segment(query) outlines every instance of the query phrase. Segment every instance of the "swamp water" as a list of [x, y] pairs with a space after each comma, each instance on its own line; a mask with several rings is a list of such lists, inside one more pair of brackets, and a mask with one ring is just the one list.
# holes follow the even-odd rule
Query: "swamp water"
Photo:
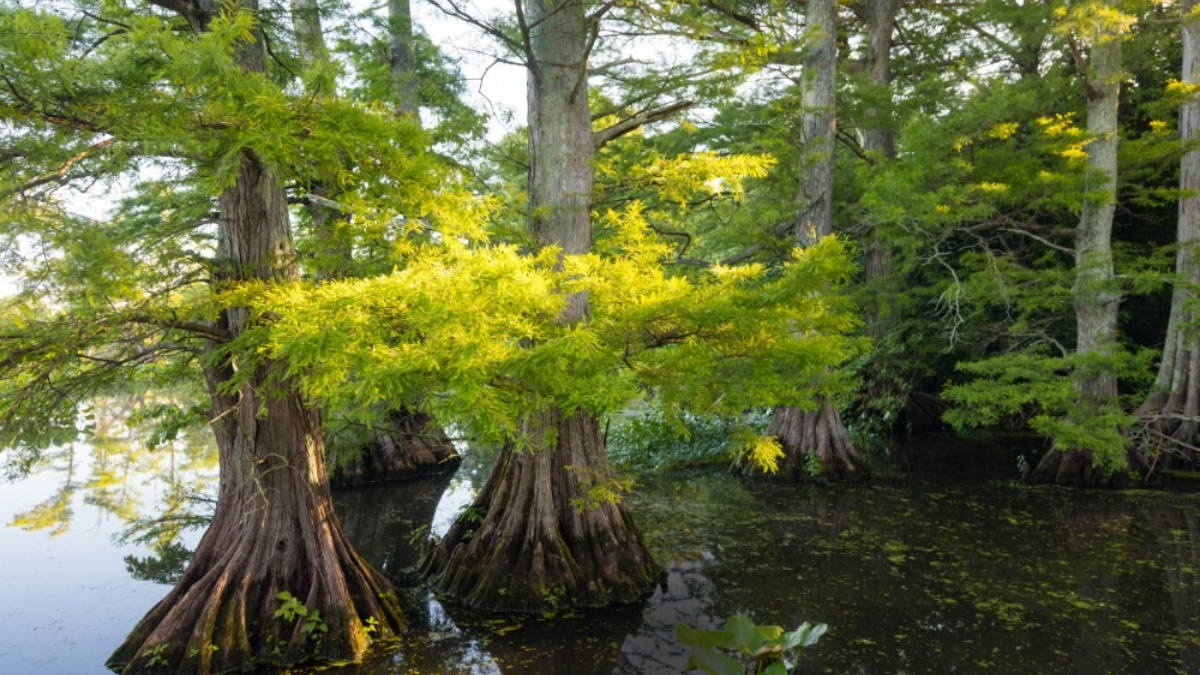
[[[555, 617], [477, 614], [414, 588], [412, 534], [424, 525], [442, 531], [486, 476], [485, 462], [469, 460], [456, 476], [337, 491], [335, 498], [344, 526], [363, 554], [401, 586], [410, 632], [398, 652], [376, 655], [362, 666], [330, 672], [353, 674], [655, 675], [681, 672], [686, 653], [672, 632], [679, 621], [712, 629], [738, 611], [791, 628], [806, 620], [830, 624], [830, 631], [808, 654], [799, 672], [838, 674], [1050, 673], [1200, 674], [1200, 493], [1078, 491], [1051, 487], [1025, 488], [1006, 478], [1016, 470], [1017, 441], [976, 442], [934, 438], [908, 448], [895, 462], [909, 467], [906, 475], [848, 487], [817, 487], [744, 480], [715, 470], [642, 477], [629, 505], [665, 574], [643, 604], [602, 611], [564, 612]], [[179, 522], [204, 507], [175, 486], [212, 496], [216, 457], [201, 439], [149, 453], [135, 450], [137, 438], [60, 449], [21, 481], [0, 486], [0, 675], [102, 675], [104, 658], [162, 595], [200, 533], [167, 529], [138, 545], [113, 541], [134, 520], [168, 513]]]

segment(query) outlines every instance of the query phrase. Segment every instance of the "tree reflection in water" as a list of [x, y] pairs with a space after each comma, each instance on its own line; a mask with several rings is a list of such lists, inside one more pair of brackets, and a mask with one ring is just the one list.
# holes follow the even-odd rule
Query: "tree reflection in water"
[[[471, 448], [458, 475], [341, 490], [334, 494], [345, 528], [363, 554], [399, 584], [410, 629], [397, 651], [382, 652], [344, 675], [679, 675], [688, 656], [673, 634], [676, 623], [716, 629], [732, 614], [748, 612], [757, 622], [793, 627], [805, 620], [830, 624], [830, 632], [807, 655], [798, 673], [996, 672], [1111, 673], [1122, 675], [1189, 675], [1200, 672], [1200, 508], [1195, 496], [1142, 491], [1108, 492], [1030, 488], [1006, 481], [905, 479], [844, 488], [749, 481], [717, 471], [642, 477], [629, 504], [665, 574], [643, 604], [555, 616], [489, 615], [438, 602], [411, 572], [417, 558], [409, 538], [424, 525], [441, 532], [487, 476], [487, 454]], [[40, 559], [14, 558], [9, 564], [11, 606], [0, 640], [0, 671], [100, 675], [107, 650], [138, 618], [121, 612], [136, 593], [159, 597], [162, 591], [128, 577], [169, 583], [190, 557], [186, 527], [202, 521], [216, 482], [215, 460], [205, 431], [149, 453], [143, 431], [109, 423], [107, 437], [49, 451], [26, 484], [5, 485], [4, 503], [23, 505], [5, 513], [10, 536], [0, 553], [31, 545], [25, 530], [43, 533]], [[95, 656], [83, 642], [47, 669], [39, 640], [62, 629], [99, 643]], [[147, 546], [131, 555], [108, 546], [107, 537], [122, 528]], [[18, 578], [20, 564], [33, 571]]]
[[[172, 584], [168, 570], [185, 566], [190, 554], [180, 540], [184, 532], [204, 526], [208, 522], [217, 479], [216, 452], [206, 429], [184, 430], [177, 439], [152, 449], [146, 441], [151, 431], [145, 426], [127, 426], [121, 423], [127, 415], [158, 399], [141, 395], [97, 400], [92, 409], [92, 434], [88, 440], [48, 449], [30, 469], [30, 476], [61, 475], [61, 485], [50, 498], [15, 516], [10, 524], [29, 531], [46, 530], [52, 537], [68, 532], [76, 515], [73, 497], [79, 493], [84, 505], [93, 506], [97, 523], [114, 516], [128, 526], [121, 540], [150, 546], [156, 554], [148, 557], [126, 556], [127, 567], [135, 578]], [[81, 482], [76, 474], [87, 473]], [[161, 553], [163, 561], [154, 561]]]
[[1171, 611], [1177, 638], [1166, 646], [1176, 652], [1183, 668], [1183, 672], [1200, 674], [1200, 515], [1194, 510], [1166, 504], [1142, 506], [1142, 515], [1157, 544], [1155, 554], [1165, 573], [1165, 586], [1170, 597]]

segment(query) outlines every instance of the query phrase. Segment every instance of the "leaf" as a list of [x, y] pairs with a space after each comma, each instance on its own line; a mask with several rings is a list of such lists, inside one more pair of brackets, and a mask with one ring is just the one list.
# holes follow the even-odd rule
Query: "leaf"
[[777, 661], [766, 668], [765, 670], [761, 671], [761, 675], [787, 675], [787, 668], [783, 661]]
[[748, 654], [754, 654], [766, 639], [751, 619], [747, 615], [739, 614], [728, 619], [725, 630], [733, 635], [733, 648]]
[[826, 632], [828, 628], [826, 624], [811, 624], [805, 621], [797, 630], [786, 633], [781, 636], [779, 643], [780, 647], [785, 651], [789, 651], [798, 647], [802, 648], [811, 646], [816, 643], [821, 636]]
[[698, 669], [707, 675], [740, 675], [742, 668], [741, 662], [709, 648], [691, 647], [691, 654], [684, 668], [689, 669]]

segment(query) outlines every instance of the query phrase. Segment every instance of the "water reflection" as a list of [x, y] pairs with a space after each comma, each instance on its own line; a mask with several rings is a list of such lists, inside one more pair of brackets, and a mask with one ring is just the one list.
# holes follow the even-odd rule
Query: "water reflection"
[[[1200, 505], [1195, 499], [1158, 493], [1073, 491], [1026, 487], [1013, 482], [904, 481], [835, 488], [745, 480], [718, 472], [646, 477], [629, 504], [665, 574], [643, 605], [562, 618], [478, 615], [455, 605], [444, 605], [424, 591], [410, 591], [406, 603], [413, 630], [401, 650], [350, 672], [373, 674], [424, 673], [529, 675], [547, 673], [661, 675], [682, 673], [688, 652], [673, 636], [677, 622], [715, 629], [734, 613], [748, 612], [758, 621], [793, 627], [806, 620], [829, 623], [831, 632], [807, 654], [797, 673], [944, 673], [1047, 672], [1159, 674], [1200, 672], [1197, 666], [1200, 548]], [[395, 525], [382, 549], [360, 540], [357, 544], [380, 561], [414, 559], [399, 541], [430, 513], [425, 487], [377, 492], [369, 512]], [[467, 503], [472, 482], [460, 479], [447, 489], [437, 513], [444, 517], [446, 503]], [[415, 504], [410, 517], [389, 516], [390, 502]]]
[[213, 495], [217, 475], [215, 450], [204, 433], [193, 434], [153, 451], [147, 450], [144, 430], [115, 423], [133, 408], [147, 403], [148, 396], [107, 400], [96, 407], [96, 438], [48, 450], [21, 481], [0, 484], [0, 550], [0, 673], [19, 675], [100, 675], [109, 652], [164, 592], [160, 582], [170, 582], [177, 569], [185, 564], [199, 532], [188, 527], [203, 520], [204, 502], [195, 500], [196, 495]]
[[[907, 478], [841, 488], [792, 485], [707, 472], [644, 477], [629, 505], [665, 574], [641, 605], [555, 616], [484, 615], [441, 601], [418, 584], [411, 536], [425, 525], [442, 532], [487, 474], [487, 454], [472, 447], [460, 473], [402, 483], [339, 490], [334, 495], [343, 525], [361, 553], [399, 584], [410, 630], [400, 647], [344, 671], [348, 675], [677, 675], [687, 656], [673, 634], [677, 622], [715, 629], [734, 613], [749, 612], [757, 621], [793, 627], [804, 621], [826, 622], [832, 628], [799, 667], [802, 673], [1101, 673], [1155, 675], [1200, 673], [1200, 496], [1161, 493], [1077, 491], [999, 481]], [[36, 474], [22, 484], [0, 485], [0, 517], [12, 527], [0, 528], [0, 673], [100, 675], [105, 655], [185, 566], [193, 536], [186, 528], [205, 514], [196, 490], [213, 490], [215, 458], [203, 435], [150, 454], [138, 432], [111, 425], [107, 439], [59, 448], [45, 457]], [[110, 540], [132, 522], [142, 543], [116, 548]], [[929, 463], [950, 474], [951, 460]], [[980, 465], [1011, 463], [992, 458]]]
[[401, 598], [410, 631], [397, 651], [376, 655], [365, 663], [340, 672], [356, 675], [378, 675], [398, 673], [435, 673], [447, 675], [489, 675], [533, 673], [570, 673], [574, 675], [602, 675], [613, 672], [623, 638], [641, 622], [640, 605], [601, 611], [563, 612], [552, 616], [483, 614], [455, 604], [442, 602], [418, 582], [414, 568], [419, 556], [413, 543], [430, 528], [443, 533], [461, 505], [468, 504], [490, 470], [491, 454], [474, 449], [467, 451], [462, 471], [453, 476], [436, 476], [384, 485], [337, 490], [335, 501], [343, 526], [358, 550], [401, 588]]
[[1200, 673], [1200, 515], [1194, 510], [1159, 503], [1153, 507], [1142, 507], [1142, 516], [1157, 545], [1155, 553], [1165, 573], [1165, 584], [1170, 599], [1171, 613], [1175, 630], [1174, 639], [1164, 640], [1164, 647], [1176, 653], [1185, 672]]

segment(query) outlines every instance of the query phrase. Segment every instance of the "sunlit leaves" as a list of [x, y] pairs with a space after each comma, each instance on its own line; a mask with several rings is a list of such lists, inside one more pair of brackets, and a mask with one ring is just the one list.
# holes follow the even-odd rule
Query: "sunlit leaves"
[[[232, 291], [222, 302], [257, 307], [265, 322], [242, 340], [266, 357], [282, 360], [310, 395], [340, 406], [394, 405], [417, 400], [442, 420], [455, 422], [488, 439], [520, 435], [523, 420], [540, 411], [586, 409], [597, 415], [616, 412], [649, 388], [669, 407], [729, 415], [754, 405], [808, 401], [819, 372], [852, 356], [863, 344], [847, 336], [856, 323], [836, 289], [853, 271], [844, 242], [831, 238], [801, 253], [777, 276], [758, 266], [715, 270], [695, 279], [670, 275], [661, 263], [663, 248], [632, 208], [623, 214], [611, 214], [616, 232], [610, 254], [559, 257], [553, 248], [531, 257], [510, 246], [472, 247], [449, 241], [416, 249], [404, 268], [379, 278], [279, 287], [247, 287]], [[583, 323], [563, 323], [559, 317], [567, 296], [588, 293], [592, 313]]]

